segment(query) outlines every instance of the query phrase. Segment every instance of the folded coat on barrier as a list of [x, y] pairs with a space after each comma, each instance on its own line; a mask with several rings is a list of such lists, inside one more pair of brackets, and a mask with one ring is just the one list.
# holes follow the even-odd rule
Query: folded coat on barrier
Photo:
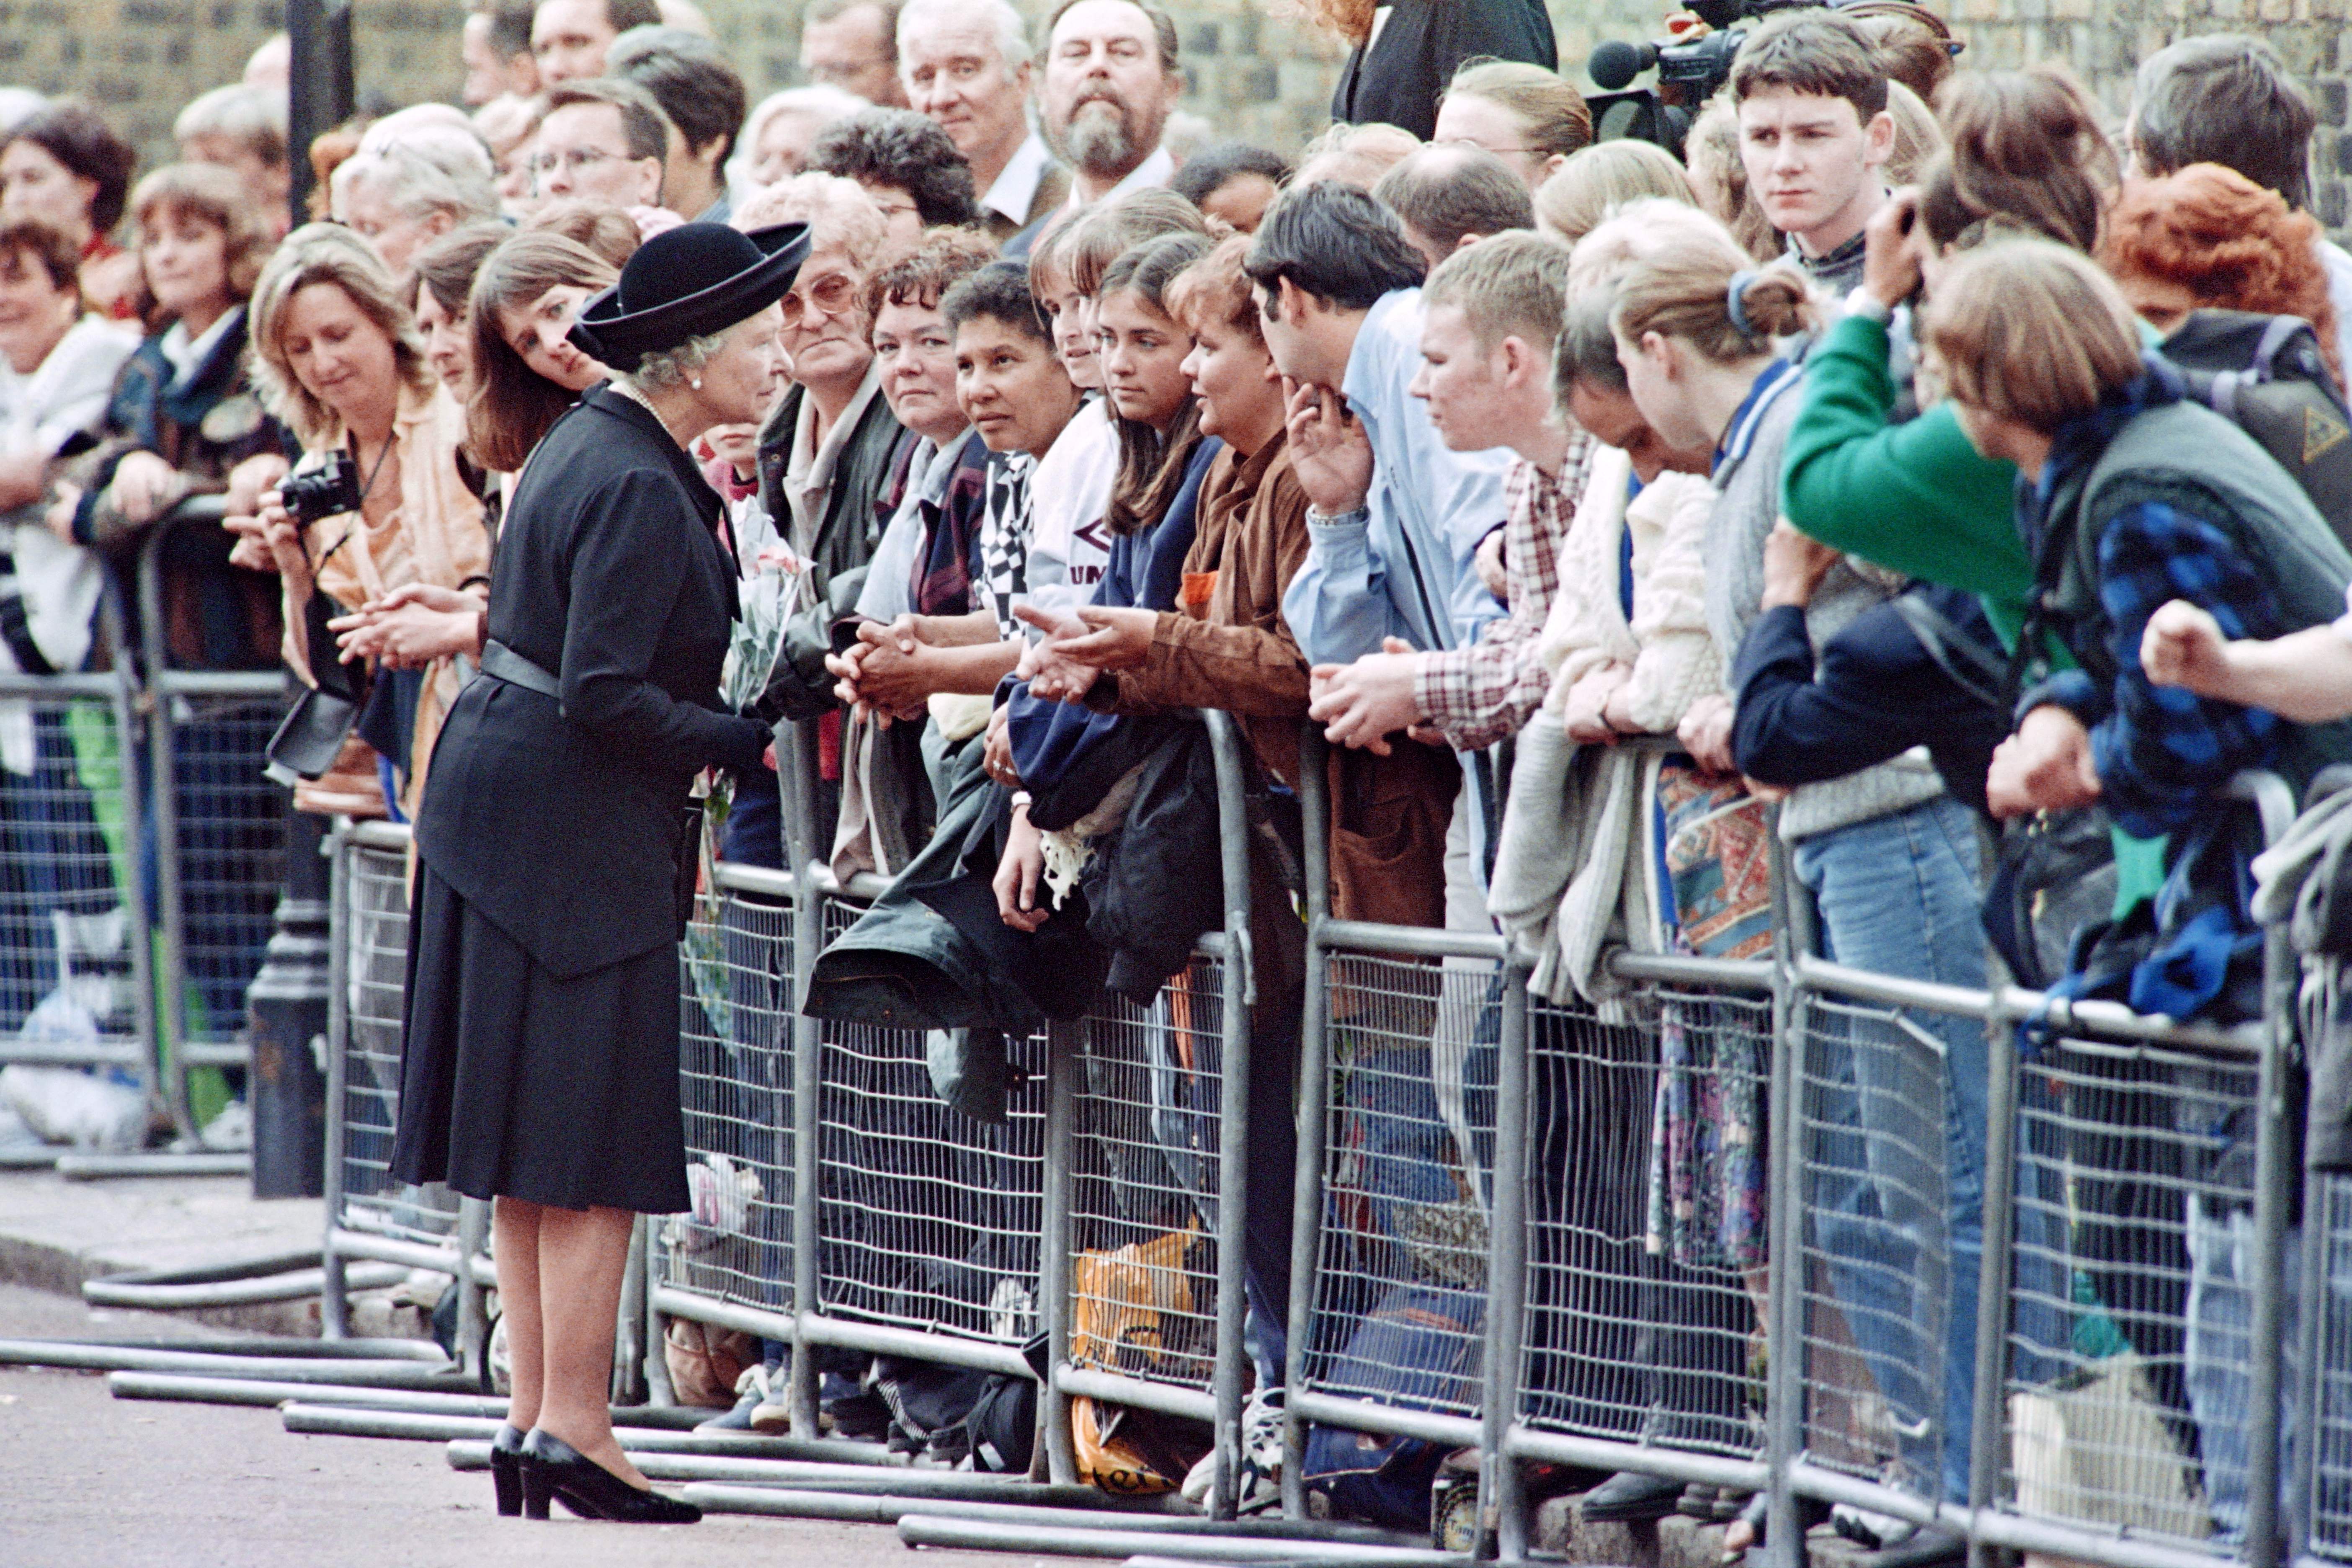
[[[1176, 718], [1126, 718], [1031, 699], [1016, 687], [1012, 727], [1017, 763], [1034, 797], [1030, 820], [1048, 834], [1074, 826], [1118, 794], [1128, 797], [1115, 822], [1100, 822], [1082, 881], [1038, 932], [1021, 932], [1002, 921], [992, 887], [1009, 822], [1009, 795], [980, 774], [977, 740], [967, 743], [932, 840], [870, 911], [819, 956], [803, 1010], [839, 1021], [950, 1033], [933, 1048], [934, 1083], [943, 1098], [977, 1117], [1002, 1117], [1003, 1034], [1029, 1035], [1049, 1019], [1079, 1016], [1108, 981], [1128, 996], [1147, 1001], [1184, 963], [1200, 934], [1223, 922], [1214, 771], [1204, 730]], [[1198, 498], [1220, 444], [1205, 440], [1193, 457], [1186, 483], [1159, 525], [1116, 541], [1097, 603], [1173, 608], [1194, 532]]]

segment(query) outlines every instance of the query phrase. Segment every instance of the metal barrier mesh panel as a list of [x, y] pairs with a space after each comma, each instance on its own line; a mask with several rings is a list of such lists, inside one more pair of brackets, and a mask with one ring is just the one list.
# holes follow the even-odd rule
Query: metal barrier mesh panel
[[1331, 1074], [1322, 1235], [1307, 1371], [1309, 1386], [1328, 1394], [1412, 1408], [1473, 1415], [1480, 1407], [1500, 984], [1491, 964], [1466, 966], [1334, 953], [1327, 964], [1331, 994]]
[[125, 892], [134, 870], [135, 848], [122, 840], [121, 781], [126, 752], [111, 702], [87, 700], [49, 704], [16, 704], [10, 731], [0, 735], [0, 1059], [5, 1059], [9, 1039], [57, 1046], [138, 1040], [131, 926]]
[[[979, 1121], [945, 1107], [932, 1089], [923, 1033], [826, 1022], [824, 1026], [819, 1078], [820, 1306], [827, 1314], [1016, 1345], [1035, 1332], [1044, 1166], [1045, 1042], [1039, 1037], [1008, 1042], [1008, 1119], [1001, 1125]], [[822, 924], [827, 942], [847, 930], [864, 910], [853, 901], [827, 899]]]
[[1803, 1150], [1802, 1344], [1807, 1456], [1820, 1464], [1931, 1498], [1938, 1494], [1945, 1454], [1947, 1360], [1953, 1295], [1979, 1289], [1976, 1268], [1955, 1271], [1948, 1226], [1944, 1043], [1913, 1016], [1813, 992], [1805, 1000], [1799, 1099]]
[[1071, 1360], [1076, 1363], [1152, 1381], [1207, 1388], [1214, 1365], [1221, 1098], [1222, 964], [1198, 956], [1148, 1008], [1112, 999], [1080, 1023], [1072, 1229]]
[[2251, 1261], [2255, 1064], [2148, 1047], [2064, 1040], [2046, 1043], [2021, 1061], [2007, 1397], [2010, 1463], [2002, 1495], [2018, 1512], [2211, 1544], [2243, 1530], [2251, 1299], [2240, 1278]]
[[2306, 1215], [2303, 1246], [2321, 1247], [2320, 1300], [2305, 1307], [2320, 1312], [2309, 1550], [2312, 1555], [2352, 1563], [2352, 1176], [2331, 1174], [2319, 1178], [2316, 1210]]
[[268, 742], [287, 710], [283, 700], [175, 695], [166, 699], [175, 704], [173, 804], [177, 818], [188, 1038], [218, 1043], [239, 1038], [245, 1030], [245, 991], [260, 967], [284, 879], [287, 792], [263, 775]]
[[1589, 1006], [1530, 1005], [1528, 1304], [1521, 1409], [1531, 1425], [1586, 1436], [1747, 1457], [1760, 1447], [1767, 1150], [1763, 1137], [1771, 1049], [1771, 1006], [1766, 997], [1645, 985], [1635, 988], [1627, 1023], [1603, 1023]]
[[454, 1245], [458, 1198], [437, 1186], [420, 1188], [396, 1183], [389, 1171], [399, 1100], [404, 1035], [403, 1014], [409, 921], [406, 855], [399, 850], [350, 845], [345, 851], [348, 1040], [341, 1115], [343, 1122], [342, 1227], [433, 1246]]
[[665, 1282], [700, 1294], [778, 1311], [792, 1310], [793, 1276], [792, 1223], [795, 1166], [793, 1105], [793, 909], [788, 900], [730, 889], [701, 902], [681, 949], [681, 1091], [693, 1210], [662, 1222]]

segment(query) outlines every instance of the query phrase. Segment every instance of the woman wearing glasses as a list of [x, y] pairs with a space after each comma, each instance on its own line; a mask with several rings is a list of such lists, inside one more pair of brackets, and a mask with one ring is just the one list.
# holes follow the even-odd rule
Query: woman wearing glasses
[[[770, 546], [783, 545], [805, 565], [762, 711], [804, 719], [838, 710], [824, 657], [832, 650], [831, 622], [853, 605], [879, 537], [883, 514], [876, 504], [890, 486], [902, 451], [914, 441], [883, 398], [872, 342], [866, 279], [893, 259], [884, 216], [859, 184], [840, 176], [803, 173], [770, 187], [747, 202], [739, 227], [803, 220], [810, 228], [812, 249], [794, 286], [782, 299], [782, 342], [792, 363], [792, 384], [756, 431], [757, 505], [738, 517], [745, 571]], [[781, 825], [765, 808], [738, 795], [725, 847], [729, 856], [764, 865], [781, 863]], [[829, 849], [831, 812], [820, 808], [819, 831]], [[744, 434], [713, 432], [714, 447]], [[773, 791], [773, 779], [751, 781]]]

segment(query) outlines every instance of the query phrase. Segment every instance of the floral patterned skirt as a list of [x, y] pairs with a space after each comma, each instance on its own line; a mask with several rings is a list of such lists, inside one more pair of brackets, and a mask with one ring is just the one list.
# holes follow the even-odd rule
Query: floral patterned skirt
[[[1683, 996], [1665, 1001], [1660, 1008], [1659, 1061], [1651, 1142], [1648, 1246], [1685, 1267], [1749, 1270], [1763, 1267], [1767, 1254], [1768, 1163], [1767, 1113], [1771, 1053], [1769, 1010], [1760, 1015], [1746, 1002]], [[1675, 951], [1702, 958], [1748, 959], [1768, 955], [1770, 946], [1769, 832], [1765, 804], [1748, 795], [1738, 780], [1702, 775], [1685, 763], [1669, 761], [1661, 771], [1658, 796], [1659, 858], [1672, 900]]]

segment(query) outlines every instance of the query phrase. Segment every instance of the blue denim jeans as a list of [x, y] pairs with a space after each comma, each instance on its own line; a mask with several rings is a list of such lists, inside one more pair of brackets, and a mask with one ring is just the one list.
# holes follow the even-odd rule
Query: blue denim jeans
[[[1811, 1199], [1814, 1237], [1832, 1260], [1831, 1276], [1853, 1334], [1900, 1428], [1901, 1449], [1911, 1484], [1957, 1501], [1967, 1499], [1987, 1130], [1988, 1045], [1980, 1021], [1945, 1014], [1905, 1013], [1906, 1026], [1854, 1016], [1815, 1027], [1817, 1058], [1807, 1067], [1826, 1134], [1816, 1139]], [[1979, 989], [1985, 984], [1977, 834], [1968, 810], [1946, 796], [1813, 837], [1795, 847], [1794, 871], [1818, 900], [1824, 956], [1850, 967], [1919, 981]], [[1923, 1147], [1918, 1124], [1921, 1106], [1941, 1106], [1940, 1147]], [[1940, 1392], [1926, 1366], [1940, 1339], [1943, 1363]]]
[[[2252, 1261], [2255, 1235], [2252, 1211], [2192, 1195], [2188, 1203], [2187, 1242], [2190, 1268], [2184, 1359], [2185, 1384], [2201, 1449], [2206, 1501], [2220, 1545], [2234, 1545], [2245, 1540], [2252, 1355]], [[2283, 1258], [2280, 1485], [2282, 1521], [2289, 1505], [2285, 1489], [2293, 1472], [2299, 1364], [2297, 1338], [2300, 1227], [2289, 1227], [2284, 1237]]]

